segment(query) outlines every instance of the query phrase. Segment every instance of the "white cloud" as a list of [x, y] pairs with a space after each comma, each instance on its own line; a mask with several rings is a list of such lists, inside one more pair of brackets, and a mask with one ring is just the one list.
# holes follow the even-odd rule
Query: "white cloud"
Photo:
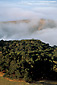
[[11, 40], [15, 39], [19, 39], [17, 40], [24, 39], [30, 39], [34, 38], [35, 39], [39, 39], [45, 42], [50, 44], [51, 45], [57, 45], [57, 36], [56, 38], [57, 34], [57, 20], [56, 23], [53, 27], [53, 22], [52, 24], [53, 20], [51, 23], [47, 22], [46, 23], [44, 26], [44, 28], [41, 28], [43, 29], [39, 31], [38, 29], [39, 23], [38, 19], [36, 22], [36, 20], [32, 20], [28, 23], [24, 23], [26, 22], [22, 23], [23, 22], [20, 23], [17, 22], [16, 24], [14, 23], [0, 23], [0, 39], [5, 39], [6, 40], [13, 39]]
[[46, 7], [41, 8], [43, 7], [34, 7], [30, 9], [31, 8], [27, 9], [23, 8], [19, 7], [21, 8], [17, 7], [13, 7], [9, 8], [11, 7], [6, 8], [2, 7], [4, 8], [0, 8], [0, 21], [4, 21], [13, 20], [26, 19], [34, 19], [32, 18], [36, 19], [39, 18], [52, 19], [57, 19], [57, 8], [53, 7], [49, 7], [48, 9], [48, 7], [44, 8]]
[[[57, 46], [57, 38], [56, 40], [57, 32], [57, 26], [52, 29], [50, 28], [48, 28], [44, 27], [47, 28], [40, 31], [38, 31], [37, 27], [39, 23], [37, 21], [42, 18], [47, 19], [56, 20], [57, 18], [57, 9], [56, 5], [55, 8], [53, 3], [50, 7], [50, 4], [48, 3], [46, 8], [44, 5], [47, 5], [44, 3], [38, 3], [34, 2], [36, 3], [32, 2], [34, 3], [30, 2], [26, 2], [22, 3], [24, 2], [16, 3], [18, 2], [14, 3], [4, 3], [0, 2], [0, 21], [7, 21], [11, 20], [11, 21], [15, 20], [26, 19], [32, 20], [30, 23], [26, 24], [27, 23], [23, 23], [17, 24], [19, 23], [15, 24], [10, 23], [8, 24], [1, 24], [0, 22], [0, 39], [26, 39], [33, 38], [37, 39], [35, 38], [40, 39], [43, 41], [48, 42], [52, 45], [56, 44]], [[36, 27], [33, 27], [33, 25], [36, 25]], [[49, 4], [49, 8], [48, 6]], [[43, 5], [44, 7], [42, 7]], [[57, 25], [57, 22], [56, 23]]]
[[50, 44], [51, 45], [57, 45], [57, 36], [56, 38], [57, 34], [57, 28], [52, 28], [54, 29], [49, 28], [48, 29], [44, 29], [40, 31], [36, 31], [31, 37], [31, 38], [38, 39], [42, 40], [42, 41]]

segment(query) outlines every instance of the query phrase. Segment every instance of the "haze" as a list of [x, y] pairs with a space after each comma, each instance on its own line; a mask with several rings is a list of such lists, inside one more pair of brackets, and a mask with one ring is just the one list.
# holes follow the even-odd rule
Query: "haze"
[[[0, 40], [2, 39], [7, 40], [11, 40], [9, 39], [13, 40], [14, 39], [18, 40], [23, 39], [33, 39], [31, 38], [35, 39], [39, 39], [45, 42], [50, 44], [51, 45], [57, 45], [57, 1], [55, 0], [47, 0], [50, 1], [55, 1], [53, 2], [43, 2], [44, 1], [43, 0], [39, 0], [39, 1], [35, 0], [20, 0], [22, 1], [18, 0], [13, 0], [15, 1], [11, 0], [0, 0]], [[43, 26], [42, 29], [39, 30], [38, 28], [39, 26], [39, 21], [42, 19], [44, 19], [46, 23], [44, 24], [47, 24]], [[29, 21], [28, 23], [24, 22], [20, 22], [19, 24], [18, 20], [19, 21], [22, 20], [29, 20]], [[53, 23], [48, 24], [48, 22], [46, 21], [51, 20], [56, 24], [53, 26]], [[3, 22], [7, 22], [9, 21], [16, 21], [18, 22], [16, 23], [11, 23], [13, 22], [5, 23]], [[42, 1], [41, 3], [40, 1], [41, 1]], [[52, 28], [51, 26], [52, 24]]]

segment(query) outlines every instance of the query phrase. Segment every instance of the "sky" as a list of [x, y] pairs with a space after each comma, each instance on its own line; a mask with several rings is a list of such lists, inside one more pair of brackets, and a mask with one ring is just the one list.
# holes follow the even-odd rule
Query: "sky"
[[[17, 40], [24, 39], [30, 39], [34, 38], [35, 39], [39, 39], [50, 44], [51, 45], [57, 45], [57, 0], [0, 0], [0, 22], [6, 21], [13, 21], [28, 19], [32, 21], [28, 24], [27, 23], [11, 24], [13, 23], [6, 24], [2, 23], [2, 24], [0, 23], [0, 40], [2, 39], [7, 40], [12, 39], [10, 40], [17, 39]], [[41, 19], [49, 20], [53, 21], [52, 20], [56, 23], [55, 27], [51, 28], [48, 26], [49, 24], [47, 21], [46, 25], [47, 23], [47, 27], [45, 27], [45, 29], [38, 31], [40, 30], [36, 29], [37, 28], [39, 23], [37, 22]], [[34, 27], [32, 26], [36, 25], [36, 27], [34, 30]], [[53, 24], [52, 22], [51, 25]]]
[[57, 0], [0, 0], [0, 21], [5, 21], [14, 20], [25, 19], [34, 18], [32, 17], [37, 18], [44, 18], [53, 19], [57, 19], [57, 15], [56, 17], [57, 13]]

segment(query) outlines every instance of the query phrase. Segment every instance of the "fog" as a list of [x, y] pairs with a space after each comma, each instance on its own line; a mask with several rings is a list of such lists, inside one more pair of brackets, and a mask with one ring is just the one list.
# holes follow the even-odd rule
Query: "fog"
[[[39, 39], [45, 42], [45, 43], [49, 43], [51, 45], [57, 45], [57, 4], [56, 0], [55, 2], [40, 2], [40, 0], [39, 1], [35, 0], [20, 0], [22, 1], [18, 0], [13, 0], [15, 1], [9, 0], [0, 0], [0, 41], [1, 39], [6, 40], [14, 40], [29, 39], [33, 39], [31, 38], [35, 39]], [[18, 22], [21, 20], [29, 20], [28, 24], [27, 22]], [[9, 22], [7, 21], [17, 21], [17, 23]], [[44, 19], [43, 20], [43, 21], [40, 20]]]
[[[49, 43], [51, 45], [57, 45], [57, 22], [52, 20], [47, 20], [43, 19], [35, 20], [36, 19], [32, 20], [26, 20], [28, 21], [27, 24], [24, 20], [24, 22], [20, 21], [22, 22], [18, 21], [16, 23], [12, 22], [8, 22], [4, 23], [6, 22], [1, 22], [0, 25], [0, 41], [1, 39], [6, 40], [15, 40], [28, 39], [41, 39], [39, 40], [46, 42], [44, 43]], [[40, 22], [43, 20], [45, 22], [43, 25], [43, 22]], [[38, 28], [42, 27], [41, 28], [41, 29]]]

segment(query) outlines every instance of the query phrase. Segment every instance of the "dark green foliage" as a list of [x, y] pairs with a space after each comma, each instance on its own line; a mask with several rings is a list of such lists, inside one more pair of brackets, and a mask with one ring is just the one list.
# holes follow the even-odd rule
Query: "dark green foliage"
[[57, 72], [55, 70], [55, 66], [57, 69], [57, 64], [54, 62], [57, 61], [57, 49], [55, 52], [56, 47], [52, 47], [48, 45], [50, 44], [46, 44], [42, 42], [39, 40], [35, 40], [31, 39], [33, 40], [27, 40], [15, 41], [17, 40], [11, 41], [0, 41], [0, 53], [1, 51], [0, 56], [0, 71], [4, 71], [5, 73], [4, 77], [5, 76], [6, 76], [10, 78], [21, 79], [23, 79], [28, 82], [32, 82], [33, 80], [46, 79], [52, 78], [52, 75], [54, 78], [55, 74], [57, 77]]

